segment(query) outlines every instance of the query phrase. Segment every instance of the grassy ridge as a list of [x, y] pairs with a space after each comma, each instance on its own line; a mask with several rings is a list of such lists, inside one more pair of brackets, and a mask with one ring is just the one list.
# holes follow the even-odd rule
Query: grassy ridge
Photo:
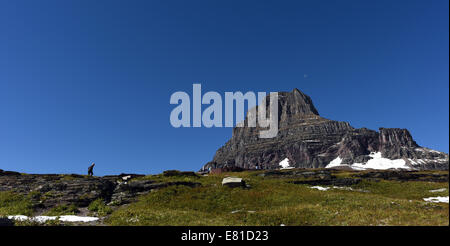
[[[424, 182], [412, 181], [404, 182], [367, 179], [350, 187], [354, 190], [332, 189], [325, 191], [313, 189], [308, 185], [294, 184], [289, 181], [307, 179], [311, 178], [289, 177], [264, 177], [258, 176], [262, 171], [244, 172], [205, 176], [175, 176], [153, 175], [137, 178], [152, 180], [156, 182], [187, 181], [202, 183], [200, 187], [175, 186], [154, 190], [148, 194], [140, 196], [137, 202], [112, 209], [101, 199], [93, 201], [87, 209], [101, 217], [106, 216], [105, 223], [111, 225], [271, 225], [276, 226], [283, 225], [449, 225], [449, 204], [424, 202], [423, 197], [448, 196], [448, 182]], [[36, 194], [23, 195], [8, 191], [0, 193], [0, 216], [23, 214], [29, 216], [34, 214], [31, 198]], [[223, 178], [230, 175], [241, 177], [250, 185], [250, 189], [222, 187], [221, 182]], [[71, 205], [59, 205], [46, 212], [46, 215], [77, 214], [78, 208]], [[340, 171], [332, 174], [340, 178], [352, 178], [355, 172]], [[445, 191], [431, 193], [430, 191], [446, 187]], [[429, 171], [430, 175], [440, 173]]]

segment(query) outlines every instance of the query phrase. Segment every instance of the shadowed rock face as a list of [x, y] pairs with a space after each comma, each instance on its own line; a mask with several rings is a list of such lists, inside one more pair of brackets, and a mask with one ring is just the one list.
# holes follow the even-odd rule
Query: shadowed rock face
[[[262, 128], [256, 127], [247, 127], [248, 117], [244, 121], [245, 127], [234, 127], [232, 138], [222, 147], [218, 149], [212, 161], [207, 163], [202, 169], [231, 167], [235, 166], [247, 169], [275, 169], [279, 168], [279, 162], [288, 157], [291, 166], [299, 168], [317, 168], [326, 167], [330, 162], [338, 157], [342, 158], [342, 164], [365, 163], [370, 159], [369, 154], [373, 152], [381, 152], [383, 158], [394, 159], [404, 159], [406, 164], [413, 169], [448, 169], [449, 158], [448, 154], [423, 148], [417, 145], [408, 130], [396, 128], [380, 128], [378, 132], [367, 128], [355, 129], [346, 122], [334, 121], [321, 117], [312, 102], [311, 98], [295, 88], [292, 92], [279, 92], [278, 110], [279, 130], [277, 137], [269, 139], [262, 139], [257, 136]], [[267, 111], [270, 104], [266, 103]]]

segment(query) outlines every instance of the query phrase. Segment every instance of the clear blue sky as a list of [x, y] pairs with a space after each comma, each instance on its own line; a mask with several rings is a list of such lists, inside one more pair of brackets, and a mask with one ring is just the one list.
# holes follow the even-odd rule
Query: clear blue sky
[[100, 175], [124, 172], [157, 173], [167, 169], [197, 170], [212, 158], [216, 150], [231, 137], [231, 128], [172, 128], [168, 117], [174, 106], [169, 104], [170, 94], [179, 90], [191, 92], [193, 83], [202, 83], [203, 91], [214, 90], [222, 94], [226, 91], [289, 91], [296, 87], [311, 96], [321, 115], [330, 119], [348, 121], [352, 126], [376, 129], [383, 127], [407, 128], [420, 145], [449, 153], [449, 0], [397, 1], [210, 1], [46, 1], [0, 0], [0, 169], [34, 173], [86, 173], [89, 160], [98, 163], [94, 173]]

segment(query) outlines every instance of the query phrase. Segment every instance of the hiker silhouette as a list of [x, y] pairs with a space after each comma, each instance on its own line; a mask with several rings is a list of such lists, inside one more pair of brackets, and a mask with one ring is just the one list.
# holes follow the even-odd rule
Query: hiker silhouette
[[88, 174], [89, 176], [93, 176], [93, 169], [95, 165], [95, 163], [92, 163], [88, 168]]

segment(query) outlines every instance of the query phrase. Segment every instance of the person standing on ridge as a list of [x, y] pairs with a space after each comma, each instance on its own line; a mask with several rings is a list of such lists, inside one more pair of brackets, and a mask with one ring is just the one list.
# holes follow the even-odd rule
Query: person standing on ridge
[[89, 176], [93, 176], [93, 169], [95, 165], [95, 163], [91, 163], [93, 164], [89, 166], [88, 169], [88, 174]]

